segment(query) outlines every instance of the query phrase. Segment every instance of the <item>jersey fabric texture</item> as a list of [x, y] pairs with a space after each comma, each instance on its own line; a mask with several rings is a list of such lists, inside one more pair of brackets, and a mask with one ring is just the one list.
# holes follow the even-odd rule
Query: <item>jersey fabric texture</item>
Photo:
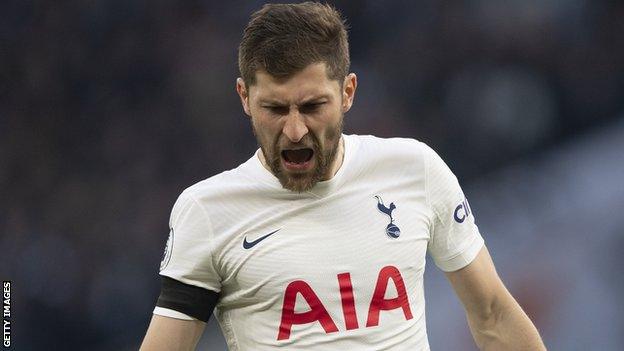
[[[484, 244], [469, 206], [455, 176], [437, 154], [425, 144], [413, 139], [350, 135], [343, 135], [345, 150], [343, 164], [332, 179], [317, 183], [309, 192], [297, 193], [283, 189], [277, 179], [259, 162], [258, 153], [237, 168], [217, 175], [191, 186], [182, 193], [173, 207], [170, 223], [174, 235], [170, 241], [160, 274], [183, 283], [219, 293], [219, 299], [214, 312], [230, 350], [312, 349], [389, 350], [429, 350], [426, 331], [423, 276], [427, 251], [442, 271], [455, 271], [470, 263]], [[173, 309], [156, 307], [155, 314], [184, 319], [193, 318]]]

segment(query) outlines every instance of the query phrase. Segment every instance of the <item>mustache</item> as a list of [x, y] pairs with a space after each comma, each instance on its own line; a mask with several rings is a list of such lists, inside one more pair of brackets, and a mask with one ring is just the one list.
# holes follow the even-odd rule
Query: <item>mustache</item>
[[296, 143], [287, 142], [281, 143], [279, 141], [279, 136], [273, 145], [275, 145], [274, 150], [274, 154], [278, 157], [282, 150], [302, 149], [307, 148], [312, 149], [316, 154], [320, 149], [320, 143], [317, 138], [310, 134], [307, 134], [300, 142]]
[[277, 148], [282, 150], [289, 149], [314, 148], [319, 146], [318, 139], [311, 135], [312, 134], [307, 134], [303, 139], [296, 143], [294, 143], [287, 141], [280, 143], [278, 138], [275, 144]]

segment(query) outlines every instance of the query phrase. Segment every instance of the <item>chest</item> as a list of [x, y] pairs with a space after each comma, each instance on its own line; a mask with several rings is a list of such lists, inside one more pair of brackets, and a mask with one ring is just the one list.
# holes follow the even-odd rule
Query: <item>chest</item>
[[222, 277], [224, 295], [236, 295], [236, 301], [268, 301], [282, 296], [285, 288], [292, 282], [302, 281], [318, 295], [322, 295], [331, 300], [339, 300], [337, 292], [347, 277], [355, 295], [366, 296], [370, 295], [384, 267], [395, 267], [408, 285], [416, 285], [422, 274], [429, 235], [429, 213], [423, 193], [418, 191], [405, 192], [398, 188], [390, 186], [385, 188], [370, 189], [352, 188], [324, 198], [311, 198], [285, 203], [256, 207], [249, 219], [242, 218], [231, 231], [220, 236], [214, 262]]

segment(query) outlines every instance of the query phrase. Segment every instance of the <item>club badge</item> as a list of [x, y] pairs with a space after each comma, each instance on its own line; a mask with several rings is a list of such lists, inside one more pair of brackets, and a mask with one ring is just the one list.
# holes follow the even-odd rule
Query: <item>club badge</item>
[[376, 195], [375, 197], [378, 202], [377, 207], [379, 211], [385, 214], [390, 217], [390, 222], [386, 228], [386, 234], [390, 237], [395, 239], [400, 236], [400, 229], [395, 223], [394, 225], [394, 220], [392, 216], [392, 212], [396, 209], [394, 202], [390, 203], [389, 208], [385, 206], [381, 197]]

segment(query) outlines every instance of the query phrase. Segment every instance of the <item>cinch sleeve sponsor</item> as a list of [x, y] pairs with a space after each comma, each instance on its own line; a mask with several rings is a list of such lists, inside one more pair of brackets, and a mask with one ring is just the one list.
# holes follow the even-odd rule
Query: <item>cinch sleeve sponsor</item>
[[437, 266], [442, 270], [448, 272], [460, 269], [469, 264], [477, 255], [484, 243], [477, 226], [469, 204], [454, 174], [436, 152], [424, 144], [424, 153], [427, 191], [428, 201], [434, 215], [430, 231], [430, 239], [428, 245], [428, 251]]

